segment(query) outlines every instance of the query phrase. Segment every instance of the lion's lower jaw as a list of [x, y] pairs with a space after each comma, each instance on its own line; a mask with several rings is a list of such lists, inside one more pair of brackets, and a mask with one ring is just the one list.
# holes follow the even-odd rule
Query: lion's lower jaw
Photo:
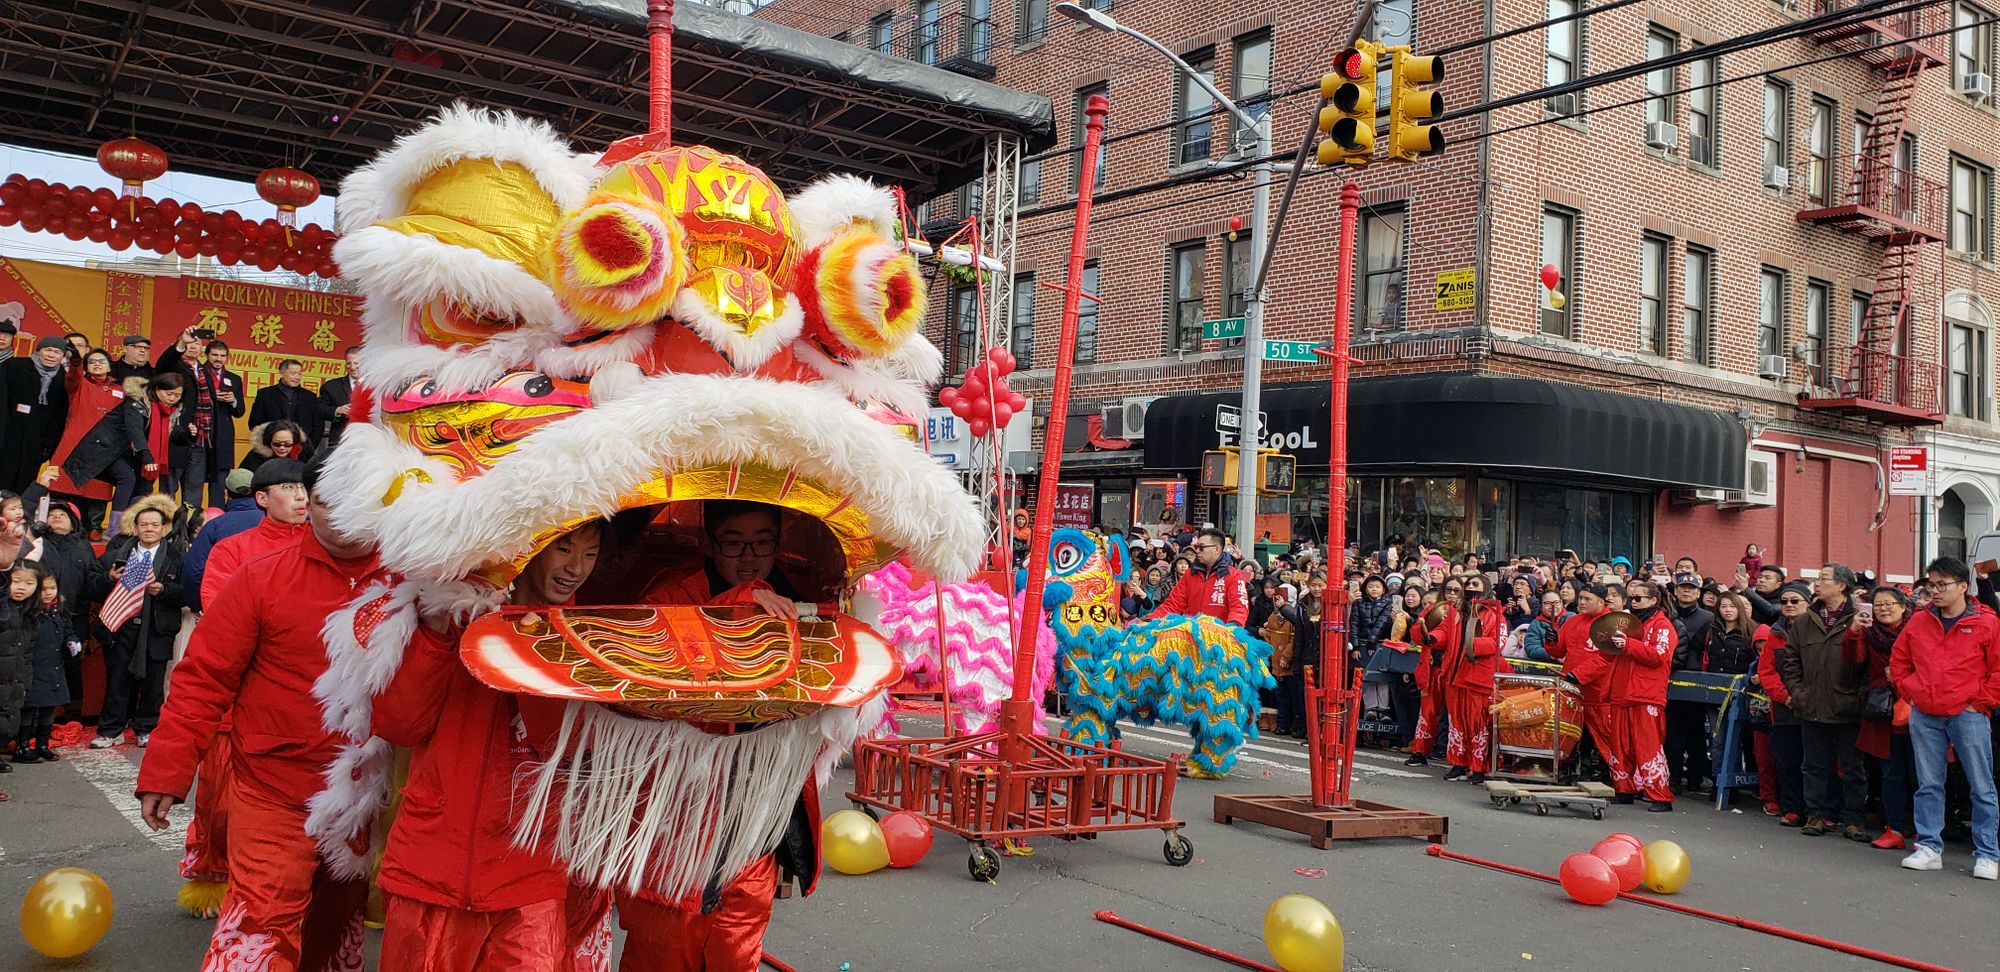
[[688, 724], [627, 718], [600, 706], [573, 702], [567, 707], [553, 759], [523, 767], [524, 808], [513, 839], [524, 848], [545, 847], [564, 863], [574, 880], [594, 887], [645, 890], [673, 901], [708, 884], [711, 878], [732, 876], [778, 846], [803, 787], [820, 783], [819, 763], [851, 747], [859, 726], [879, 719], [879, 705], [826, 710], [809, 717], [770, 724], [746, 733], [713, 735]]

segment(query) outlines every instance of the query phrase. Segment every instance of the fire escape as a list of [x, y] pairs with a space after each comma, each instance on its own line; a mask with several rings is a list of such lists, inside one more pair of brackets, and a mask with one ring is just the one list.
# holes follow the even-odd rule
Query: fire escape
[[[1890, 425], [1924, 425], [1942, 422], [1939, 363], [1914, 354], [1912, 328], [1925, 319], [1915, 304], [1920, 296], [1941, 302], [1940, 281], [1923, 276], [1923, 251], [1946, 240], [1947, 186], [1919, 176], [1903, 145], [1908, 112], [1926, 70], [1949, 65], [1948, 35], [1922, 37], [1949, 28], [1949, 7], [1929, 5], [1916, 9], [1829, 27], [1813, 35], [1816, 42], [1869, 64], [1882, 79], [1876, 109], [1862, 143], [1848, 189], [1822, 207], [1800, 211], [1798, 219], [1856, 235], [1882, 246], [1882, 258], [1856, 341], [1850, 346], [1830, 337], [1809, 364], [1799, 403], [1801, 408], [1844, 414]], [[1852, 6], [1851, 0], [1815, 0], [1820, 14]]]

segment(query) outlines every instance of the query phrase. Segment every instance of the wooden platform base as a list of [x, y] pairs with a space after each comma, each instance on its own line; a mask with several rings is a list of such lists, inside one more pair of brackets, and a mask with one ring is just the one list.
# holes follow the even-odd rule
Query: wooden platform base
[[1366, 800], [1357, 800], [1347, 807], [1317, 807], [1304, 795], [1240, 794], [1214, 796], [1214, 821], [1228, 825], [1239, 819], [1306, 835], [1314, 848], [1327, 849], [1337, 840], [1395, 837], [1420, 837], [1431, 843], [1445, 843], [1448, 839], [1448, 816]]

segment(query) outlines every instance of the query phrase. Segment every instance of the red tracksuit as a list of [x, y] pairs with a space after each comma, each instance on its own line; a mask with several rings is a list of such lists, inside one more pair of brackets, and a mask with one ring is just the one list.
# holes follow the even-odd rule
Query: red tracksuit
[[1664, 709], [1677, 635], [1665, 612], [1654, 608], [1634, 634], [1627, 636], [1624, 653], [1616, 656], [1598, 655], [1604, 663], [1586, 676], [1579, 672], [1587, 688], [1595, 688], [1603, 700], [1598, 706], [1601, 715], [1591, 724], [1594, 736], [1602, 727], [1599, 749], [1611, 773], [1613, 789], [1620, 793], [1642, 793], [1650, 800], [1669, 803], [1673, 800], [1663, 748]]
[[453, 642], [420, 628], [390, 684], [373, 702], [371, 731], [392, 743], [413, 748], [409, 774], [381, 862], [378, 881], [386, 896], [381, 966], [387, 972], [470, 972], [501, 968], [526, 972], [585, 972], [609, 967], [608, 896], [586, 891], [575, 896], [564, 868], [549, 853], [525, 851], [513, 844], [515, 787], [518, 770], [549, 755], [564, 703], [497, 691], [482, 684], [459, 663]]
[[[195, 810], [187, 829], [180, 872], [185, 879], [223, 883], [227, 881], [227, 803], [225, 797], [228, 765], [231, 758], [231, 720], [226, 713], [197, 774]], [[246, 563], [262, 557], [296, 541], [308, 528], [305, 524], [285, 524], [266, 518], [250, 529], [231, 536], [216, 544], [210, 554], [202, 586], [203, 604], [215, 604], [228, 580]]]
[[1443, 643], [1446, 667], [1450, 673], [1444, 694], [1450, 724], [1447, 739], [1447, 760], [1451, 765], [1483, 773], [1488, 769], [1493, 678], [1500, 658], [1499, 639], [1506, 631], [1504, 615], [1497, 602], [1481, 600], [1476, 605], [1469, 657], [1466, 653], [1462, 628], [1455, 614], [1447, 618]]
[[[1450, 671], [1441, 658], [1435, 665], [1431, 656], [1441, 650], [1436, 647], [1448, 621], [1440, 621], [1438, 626], [1427, 631], [1421, 628], [1421, 616], [1415, 619], [1420, 633], [1413, 639], [1419, 647], [1419, 661], [1412, 677], [1420, 692], [1419, 713], [1410, 748], [1412, 753], [1429, 756], [1434, 746], [1440, 714], [1444, 709], [1446, 686]], [[1447, 618], [1451, 618], [1451, 610], [1447, 608]]]
[[1157, 620], [1170, 615], [1204, 615], [1239, 626], [1247, 623], [1249, 606], [1247, 576], [1224, 555], [1213, 568], [1206, 568], [1197, 563], [1176, 584], [1167, 597], [1146, 619]]
[[204, 971], [254, 967], [265, 972], [360, 967], [366, 882], [336, 879], [321, 863], [314, 840], [305, 833], [306, 800], [323, 787], [322, 770], [336, 755], [341, 738], [324, 728], [312, 687], [328, 666], [320, 628], [360, 587], [383, 576], [375, 558], [336, 561], [308, 530], [294, 543], [247, 564], [222, 589], [193, 636], [140, 769], [137, 791], [185, 798], [196, 771], [226, 713], [234, 712], [234, 750], [228, 773], [227, 864], [231, 882], [202, 967]]

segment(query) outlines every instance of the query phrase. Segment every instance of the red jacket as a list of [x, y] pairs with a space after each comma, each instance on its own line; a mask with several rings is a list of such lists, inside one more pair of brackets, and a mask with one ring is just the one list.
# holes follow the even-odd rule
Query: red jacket
[[1200, 614], [1238, 625], [1247, 624], [1249, 604], [1247, 576], [1234, 566], [1225, 555], [1213, 568], [1205, 568], [1197, 564], [1180, 579], [1164, 601], [1146, 619], [1157, 620], [1170, 615]]
[[[550, 853], [521, 850], [512, 842], [516, 774], [525, 764], [545, 758], [554, 748], [550, 733], [530, 730], [559, 724], [563, 703], [501, 692], [481, 684], [459, 663], [454, 643], [420, 627], [389, 686], [373, 700], [371, 731], [395, 745], [414, 748], [396, 817], [380, 864], [379, 882], [383, 890], [435, 905], [481, 912], [506, 910], [565, 896], [568, 875]], [[553, 709], [532, 721], [521, 718], [523, 706]]]
[[1778, 628], [1766, 625], [1758, 629], [1765, 634], [1760, 644], [1757, 672], [1759, 684], [1765, 694], [1774, 704], [1790, 708], [1790, 696], [1776, 665], [1777, 652], [1785, 645], [1785, 632]]
[[195, 631], [184, 658], [173, 671], [172, 688], [140, 768], [137, 792], [163, 793], [184, 800], [197, 769], [226, 712], [234, 708], [234, 765], [300, 805], [322, 788], [322, 773], [345, 738], [324, 728], [312, 686], [329, 666], [320, 632], [327, 617], [351, 600], [356, 590], [385, 575], [374, 556], [354, 561], [335, 560], [308, 529], [296, 542], [245, 565], [223, 589]]
[[1463, 632], [1455, 613], [1446, 620], [1448, 638], [1443, 643], [1445, 660], [1452, 672], [1451, 684], [1456, 687], [1489, 694], [1493, 688], [1493, 679], [1500, 661], [1500, 639], [1506, 632], [1504, 613], [1497, 602], [1481, 601], [1477, 603], [1476, 625], [1471, 642], [1472, 656], [1468, 659], [1464, 655]]
[[1625, 650], [1621, 655], [1608, 657], [1604, 678], [1604, 701], [1613, 704], [1637, 704], [1664, 705], [1671, 675], [1673, 654], [1679, 637], [1665, 609], [1655, 609], [1654, 613], [1643, 620], [1636, 636], [1628, 635]]
[[1907, 623], [1893, 646], [1888, 675], [1899, 697], [1930, 716], [1953, 717], [1968, 708], [1990, 714], [2000, 703], [2000, 619], [1984, 606], [1969, 602], [1968, 614], [1956, 622], [1948, 634], [1934, 609], [1919, 610]]
[[285, 524], [272, 520], [267, 516], [250, 529], [227, 537], [213, 546], [207, 558], [200, 594], [202, 605], [216, 605], [225, 584], [243, 564], [259, 558], [293, 542], [310, 528], [305, 524]]
[[1544, 645], [1551, 658], [1563, 662], [1563, 672], [1576, 678], [1581, 692], [1582, 701], [1588, 704], [1601, 704], [1604, 700], [1602, 675], [1609, 661], [1589, 638], [1590, 625], [1609, 611], [1588, 615], [1577, 613], [1563, 623], [1553, 646]]

